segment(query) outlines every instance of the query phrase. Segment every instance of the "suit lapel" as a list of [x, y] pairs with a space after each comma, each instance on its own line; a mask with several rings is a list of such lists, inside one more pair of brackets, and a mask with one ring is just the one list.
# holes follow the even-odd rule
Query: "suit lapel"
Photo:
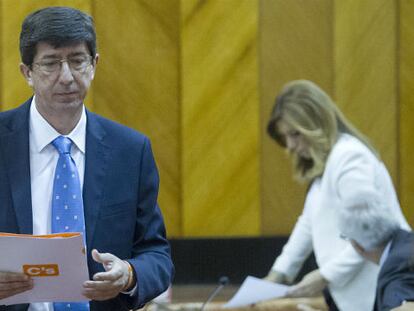
[[109, 156], [109, 147], [104, 144], [104, 140], [105, 132], [94, 114], [87, 111], [86, 149], [85, 160], [85, 168], [83, 192], [84, 210], [85, 215], [86, 231], [87, 246], [91, 247], [92, 242], [98, 216], [99, 216], [99, 208], [101, 205], [105, 176], [106, 167], [108, 162], [107, 159]]
[[32, 217], [31, 189], [30, 168], [29, 145], [29, 111], [31, 99], [22, 106], [17, 109], [10, 119], [10, 132], [0, 136], [0, 144], [3, 151], [4, 159], [7, 168], [7, 172], [10, 183], [12, 200], [15, 211], [20, 233], [31, 234], [33, 230]]

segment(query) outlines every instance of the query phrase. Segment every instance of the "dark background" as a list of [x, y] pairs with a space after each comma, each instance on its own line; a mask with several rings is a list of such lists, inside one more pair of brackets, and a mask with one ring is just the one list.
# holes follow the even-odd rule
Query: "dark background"
[[[267, 274], [277, 256], [281, 251], [284, 245], [287, 241], [287, 237], [260, 237], [256, 238], [231, 238], [179, 239], [171, 239], [172, 258], [175, 265], [176, 272], [173, 284], [210, 284], [217, 283], [221, 276], [227, 276], [230, 280], [230, 284], [241, 284], [247, 275], [250, 275], [261, 278]], [[316, 268], [316, 263], [312, 254], [304, 265], [297, 279], [299, 279], [308, 272]]]

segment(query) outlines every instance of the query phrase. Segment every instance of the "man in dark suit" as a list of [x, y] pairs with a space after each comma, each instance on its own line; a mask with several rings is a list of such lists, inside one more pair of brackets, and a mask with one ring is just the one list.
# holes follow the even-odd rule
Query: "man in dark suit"
[[399, 306], [405, 301], [414, 301], [414, 233], [399, 229], [393, 235], [389, 243], [391, 243], [388, 255], [383, 264], [378, 278], [377, 287], [377, 296], [376, 304], [378, 310], [388, 310], [394, 307]]
[[379, 265], [380, 269], [377, 282], [375, 310], [383, 311], [387, 311], [397, 307], [408, 301], [414, 301], [414, 233], [410, 231], [400, 229], [397, 221], [387, 207], [383, 205], [379, 191], [372, 190], [362, 194], [354, 200], [353, 204], [344, 208], [341, 212], [339, 222], [339, 228], [342, 233], [350, 242], [359, 254], [365, 258]]
[[[134, 309], [141, 306], [165, 290], [171, 283], [173, 268], [163, 220], [157, 201], [159, 179], [149, 140], [142, 134], [85, 110], [83, 102], [94, 76], [98, 58], [94, 25], [91, 17], [78, 10], [65, 7], [49, 7], [32, 13], [24, 20], [20, 37], [21, 71], [34, 93], [33, 97], [16, 109], [0, 113], [0, 231], [13, 233], [44, 234], [54, 232], [55, 222], [61, 221], [59, 216], [54, 217], [54, 190], [54, 179], [59, 179], [57, 165], [62, 153], [54, 144], [54, 140], [61, 139], [69, 143], [69, 160], [77, 170], [71, 177], [75, 178], [81, 194], [81, 216], [86, 244], [90, 277], [83, 285], [83, 294], [92, 301], [85, 306], [67, 305], [68, 310], [91, 310], [114, 311]], [[31, 289], [34, 285], [32, 280], [24, 274], [0, 271], [0, 299]], [[54, 303], [33, 303], [29, 305], [0, 306], [0, 310], [59, 311], [63, 308]], [[71, 230], [67, 225], [62, 231]]]

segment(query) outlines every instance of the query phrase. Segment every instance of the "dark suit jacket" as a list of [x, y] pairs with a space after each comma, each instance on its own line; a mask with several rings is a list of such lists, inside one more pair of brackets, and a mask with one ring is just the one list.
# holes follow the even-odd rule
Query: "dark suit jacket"
[[[161, 212], [157, 204], [159, 177], [152, 153], [149, 140], [138, 132], [89, 112], [87, 113], [85, 168], [83, 194], [87, 244], [89, 250], [95, 248], [101, 252], [109, 252], [123, 259], [128, 259], [136, 272], [138, 283], [137, 294], [132, 297], [120, 294], [116, 298], [103, 302], [91, 302], [91, 311], [127, 310], [141, 306], [165, 290], [172, 280], [173, 267]], [[29, 152], [29, 113], [31, 99], [16, 109], [0, 113], [0, 232], [32, 234], [32, 217]], [[90, 276], [103, 269], [102, 265], [93, 261], [89, 251], [88, 262]], [[27, 304], [0, 308], [0, 310], [27, 310]]]
[[414, 233], [403, 230], [398, 230], [393, 237], [391, 247], [387, 258], [381, 268], [378, 278], [376, 300], [376, 310], [386, 311], [401, 305], [404, 300], [410, 301], [414, 301]]

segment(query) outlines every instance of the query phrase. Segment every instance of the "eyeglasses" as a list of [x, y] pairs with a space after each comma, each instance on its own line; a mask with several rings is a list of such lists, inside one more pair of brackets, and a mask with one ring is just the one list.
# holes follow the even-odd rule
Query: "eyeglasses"
[[52, 59], [42, 60], [38, 62], [31, 64], [36, 67], [41, 71], [47, 74], [55, 73], [61, 70], [63, 61], [67, 63], [72, 73], [84, 73], [88, 67], [92, 64], [92, 57], [89, 55], [82, 55], [78, 56], [75, 56], [62, 59]]

